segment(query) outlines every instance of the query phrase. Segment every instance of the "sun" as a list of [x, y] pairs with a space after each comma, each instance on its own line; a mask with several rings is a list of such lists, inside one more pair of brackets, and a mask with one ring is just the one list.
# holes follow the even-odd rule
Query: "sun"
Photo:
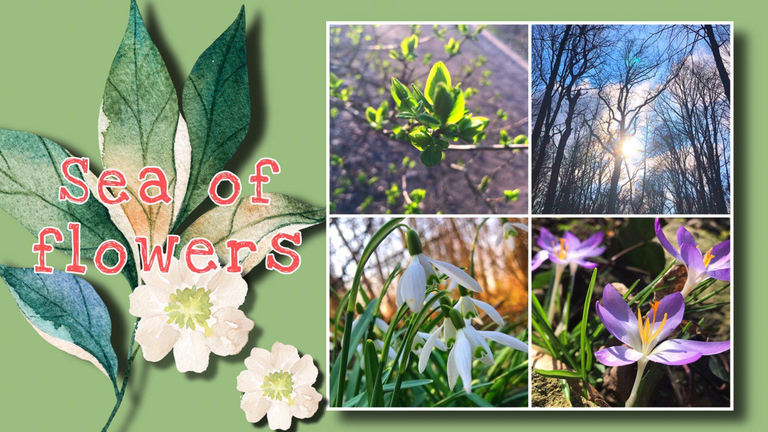
[[633, 136], [624, 140], [621, 151], [625, 157], [631, 158], [639, 154], [642, 150], [643, 146], [639, 138]]

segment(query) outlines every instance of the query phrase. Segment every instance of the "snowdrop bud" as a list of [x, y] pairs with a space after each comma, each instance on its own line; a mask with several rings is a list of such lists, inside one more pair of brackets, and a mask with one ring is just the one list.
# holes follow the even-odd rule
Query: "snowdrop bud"
[[451, 309], [450, 314], [450, 318], [453, 325], [457, 330], [463, 329], [466, 325], [463, 318], [461, 314], [458, 310], [454, 309]]
[[409, 253], [412, 257], [418, 255], [422, 253], [422, 245], [418, 235], [415, 230], [409, 229], [406, 235], [406, 241]]

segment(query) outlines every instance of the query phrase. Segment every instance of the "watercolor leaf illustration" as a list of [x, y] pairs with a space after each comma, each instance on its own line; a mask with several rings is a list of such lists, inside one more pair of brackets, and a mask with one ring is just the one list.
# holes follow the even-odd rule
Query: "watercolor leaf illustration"
[[[52, 141], [30, 133], [0, 129], [0, 206], [23, 225], [29, 232], [36, 236], [45, 227], [56, 227], [62, 232], [64, 241], [53, 246], [71, 255], [71, 233], [67, 228], [69, 222], [79, 222], [81, 226], [81, 238], [80, 249], [82, 257], [92, 259], [99, 245], [106, 240], [115, 240], [127, 247], [128, 243], [111, 219], [105, 206], [95, 199], [90, 199], [81, 205], [58, 200], [59, 188], [64, 185], [74, 196], [80, 193], [74, 185], [62, 178], [60, 168], [62, 161], [71, 156], [67, 151]], [[133, 287], [137, 285], [136, 267], [130, 254], [122, 273]], [[107, 252], [104, 261], [111, 266], [118, 261], [115, 252]], [[72, 176], [81, 180], [83, 176], [76, 170], [69, 170]]]
[[90, 284], [81, 277], [56, 270], [50, 274], [36, 274], [32, 269], [8, 267], [0, 264], [0, 276], [6, 283], [20, 310], [31, 325], [47, 342], [64, 351], [81, 359], [89, 361], [110, 378], [117, 390], [117, 358], [110, 342], [112, 326], [106, 306]]
[[182, 205], [180, 221], [182, 220], [200, 204], [207, 196], [208, 185], [212, 177], [223, 168], [232, 157], [248, 131], [250, 121], [251, 111], [246, 60], [244, 7], [239, 15], [226, 31], [201, 55], [195, 64], [184, 86], [182, 98], [182, 105], [188, 122], [189, 136], [191, 144], [191, 168], [189, 174], [189, 190]]
[[242, 198], [231, 206], [216, 207], [202, 215], [181, 234], [182, 246], [197, 237], [207, 238], [213, 243], [218, 257], [224, 266], [230, 263], [229, 251], [226, 245], [227, 240], [247, 238], [257, 243], [257, 251], [249, 254], [247, 250], [241, 251], [239, 259], [243, 268], [242, 274], [246, 274], [261, 262], [271, 250], [270, 239], [277, 233], [293, 233], [310, 226], [324, 222], [326, 209], [314, 207], [296, 200], [286, 195], [266, 193], [263, 195], [271, 200], [269, 206], [250, 205], [249, 198]]
[[[99, 141], [104, 169], [116, 169], [125, 174], [127, 183], [125, 190], [131, 199], [121, 205], [130, 224], [130, 230], [123, 226], [123, 231], [130, 240], [135, 236], [147, 236], [151, 245], [164, 243], [173, 223], [175, 204], [182, 203], [189, 174], [189, 143], [184, 120], [179, 114], [178, 98], [169, 74], [157, 48], [151, 40], [135, 2], [132, 2], [129, 21], [125, 34], [111, 67], [105, 88], [99, 120]], [[138, 198], [141, 183], [139, 175], [142, 169], [149, 166], [161, 168], [167, 176], [167, 189], [174, 203], [145, 204]], [[148, 178], [157, 178], [157, 175], [148, 174]], [[146, 191], [156, 193], [156, 187]]]

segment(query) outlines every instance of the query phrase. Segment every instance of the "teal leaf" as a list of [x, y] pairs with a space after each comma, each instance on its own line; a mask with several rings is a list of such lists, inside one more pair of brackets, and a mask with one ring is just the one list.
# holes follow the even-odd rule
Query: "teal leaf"
[[199, 58], [193, 68], [184, 86], [182, 103], [188, 126], [192, 150], [189, 188], [181, 210], [179, 222], [197, 207], [207, 196], [207, 188], [213, 176], [224, 168], [233, 155], [245, 136], [249, 127], [251, 111], [246, 59], [244, 7], [233, 23]]
[[[64, 242], [52, 244], [66, 253], [71, 254], [71, 233], [67, 228], [68, 222], [79, 222], [81, 226], [81, 241], [80, 248], [82, 257], [92, 259], [99, 245], [105, 240], [117, 240], [130, 251], [130, 246], [121, 232], [110, 218], [107, 208], [92, 196], [82, 205], [58, 200], [59, 188], [65, 185], [73, 196], [80, 196], [82, 192], [64, 178], [60, 170], [62, 161], [71, 156], [68, 152], [54, 142], [30, 133], [0, 129], [0, 206], [23, 225], [35, 238], [44, 227], [55, 227], [62, 231]], [[123, 270], [123, 274], [134, 289], [137, 285], [136, 267], [132, 256], [129, 252], [127, 262]], [[116, 264], [117, 255], [109, 251], [105, 256], [105, 263], [111, 266]], [[76, 178], [83, 179], [78, 170], [73, 168], [69, 172]]]
[[[153, 166], [161, 168], [167, 177], [169, 195], [174, 198], [177, 183], [186, 184], [188, 172], [188, 162], [177, 166], [176, 159], [188, 161], [188, 145], [183, 121], [179, 115], [177, 94], [161, 55], [149, 36], [135, 1], [132, 1], [128, 25], [122, 41], [114, 58], [105, 87], [99, 122], [99, 138], [104, 169], [120, 169], [127, 179], [126, 190], [131, 200], [120, 205], [132, 227], [130, 232], [124, 231], [129, 240], [134, 236], [148, 236], [152, 244], [163, 244], [170, 230], [174, 216], [174, 205], [161, 203], [150, 205], [143, 203], [138, 199], [140, 186], [139, 173], [144, 167]], [[177, 123], [181, 133], [177, 144]], [[151, 193], [156, 194], [157, 188], [152, 188]], [[177, 196], [176, 200], [184, 199]]]
[[117, 358], [110, 341], [112, 328], [110, 316], [104, 303], [90, 284], [80, 277], [57, 270], [50, 274], [37, 274], [30, 268], [18, 268], [8, 267], [0, 264], [0, 276], [6, 283], [19, 308], [26, 319], [45, 340], [63, 351], [90, 362], [109, 377], [115, 387], [117, 387]]

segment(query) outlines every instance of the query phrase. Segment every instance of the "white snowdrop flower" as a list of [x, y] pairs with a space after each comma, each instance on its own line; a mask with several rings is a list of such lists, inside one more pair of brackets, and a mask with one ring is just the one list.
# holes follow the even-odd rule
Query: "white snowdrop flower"
[[482, 292], [482, 288], [478, 282], [468, 274], [455, 265], [430, 258], [422, 253], [422, 246], [417, 233], [411, 229], [407, 231], [407, 243], [410, 256], [410, 261], [406, 269], [402, 274], [398, 282], [396, 297], [398, 307], [404, 303], [415, 313], [419, 312], [426, 298], [427, 282], [430, 275], [436, 275], [435, 269], [440, 271], [453, 281], [474, 292]]
[[454, 307], [459, 311], [464, 319], [476, 319], [479, 317], [478, 308], [486, 313], [491, 320], [499, 326], [503, 326], [505, 322], [500, 313], [491, 305], [485, 302], [473, 298], [467, 295], [461, 297]]
[[502, 229], [497, 237], [496, 236], [495, 242], [496, 246], [505, 245], [510, 252], [515, 251], [515, 238], [518, 234], [518, 229], [523, 231], [528, 232], [529, 230], [528, 226], [522, 223], [512, 222], [505, 222], [502, 227]]
[[172, 256], [169, 271], [164, 275], [156, 265], [151, 271], [141, 271], [141, 277], [145, 284], [137, 287], [130, 295], [130, 314], [141, 318], [136, 333], [136, 340], [142, 348], [143, 356], [147, 361], [156, 362], [162, 359], [173, 349], [176, 366], [180, 372], [203, 372], [208, 368], [210, 352], [220, 356], [227, 356], [239, 353], [247, 342], [248, 334], [255, 325], [239, 308], [244, 301], [248, 287], [240, 274], [229, 273], [221, 267], [203, 274], [194, 273]]
[[309, 354], [300, 357], [295, 347], [275, 341], [271, 351], [255, 347], [245, 362], [247, 369], [237, 376], [237, 389], [244, 393], [241, 403], [241, 407], [245, 413], [248, 421], [254, 423], [258, 422], [266, 415], [271, 430], [287, 430], [291, 426], [292, 418], [304, 419], [314, 416], [323, 397], [313, 386], [317, 378], [318, 370]]

